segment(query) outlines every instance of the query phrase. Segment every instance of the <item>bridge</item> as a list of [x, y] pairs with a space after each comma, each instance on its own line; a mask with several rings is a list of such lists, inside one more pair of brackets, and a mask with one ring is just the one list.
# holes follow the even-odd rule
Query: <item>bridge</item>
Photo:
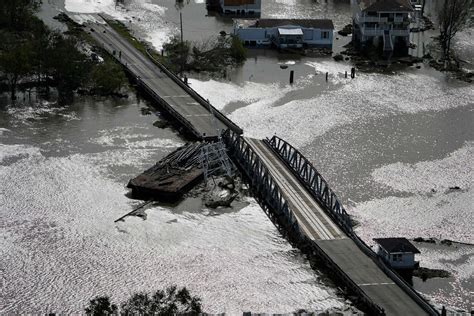
[[323, 261], [335, 278], [341, 281], [345, 289], [357, 297], [357, 303], [372, 315], [440, 315], [437, 311], [419, 294], [381, 260], [375, 254], [353, 231], [351, 221], [342, 204], [324, 179], [314, 167], [298, 150], [282, 139], [275, 136], [270, 139], [262, 140], [242, 136], [243, 131], [186, 84], [157, 61], [141, 53], [105, 23], [89, 23], [88, 26], [94, 39], [120, 63], [129, 74], [154, 100], [180, 122], [196, 138], [204, 140], [213, 140], [221, 135], [231, 157], [250, 183], [256, 198], [270, 217], [296, 240], [299, 246], [309, 251]]
[[94, 20], [103, 22], [88, 22], [86, 26], [94, 40], [120, 63], [137, 84], [141, 88], [156, 102], [170, 114], [190, 133], [196, 138], [209, 140], [216, 139], [225, 129], [230, 129], [242, 135], [241, 129], [189, 86], [150, 55], [146, 56], [139, 51], [126, 39], [120, 35], [99, 15], [94, 15]]

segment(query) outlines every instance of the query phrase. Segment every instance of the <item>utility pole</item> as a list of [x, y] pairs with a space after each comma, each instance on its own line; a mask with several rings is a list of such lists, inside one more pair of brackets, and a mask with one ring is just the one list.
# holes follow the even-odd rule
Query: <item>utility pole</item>
[[183, 31], [182, 16], [182, 12], [180, 12], [180, 32], [181, 44], [183, 44]]
[[183, 75], [184, 67], [184, 51], [183, 34], [183, 30], [182, 17], [182, 13], [180, 10], [180, 31], [181, 47], [180, 51], [181, 55], [181, 76]]

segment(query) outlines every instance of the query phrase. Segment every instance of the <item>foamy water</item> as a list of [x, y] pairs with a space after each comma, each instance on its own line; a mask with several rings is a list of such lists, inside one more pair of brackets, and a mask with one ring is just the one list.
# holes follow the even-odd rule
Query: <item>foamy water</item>
[[[40, 116], [25, 118], [17, 111], [0, 112], [9, 132], [0, 141], [0, 197], [2, 266], [8, 267], [3, 276], [0, 313], [81, 312], [88, 300], [96, 295], [109, 295], [116, 301], [124, 300], [133, 292], [160, 289], [172, 284], [188, 287], [192, 293], [202, 298], [205, 311], [213, 313], [224, 312], [235, 314], [250, 310], [257, 312], [291, 312], [301, 308], [319, 311], [333, 307], [342, 307], [345, 300], [337, 296], [333, 288], [323, 285], [305, 258], [284, 239], [253, 199], [243, 200], [246, 205], [243, 209], [210, 212], [193, 202], [184, 210], [154, 206], [147, 210], [147, 221], [132, 217], [115, 225], [114, 220], [128, 212], [140, 202], [126, 198], [126, 181], [183, 143], [172, 130], [153, 127], [153, 116], [140, 116], [140, 106], [132, 104], [118, 106], [92, 102], [78, 105], [77, 120], [63, 120], [60, 113], [48, 114], [50, 121], [56, 116], [55, 124], [48, 123]], [[41, 135], [61, 135], [45, 142]], [[38, 136], [24, 127], [40, 131]], [[52, 147], [63, 148], [58, 153]], [[63, 109], [64, 115], [72, 109]], [[2, 143], [5, 139], [14, 144]]]
[[[457, 125], [448, 112], [454, 109], [471, 109], [472, 114], [474, 91], [471, 85], [447, 82], [446, 78], [432, 70], [406, 70], [391, 75], [358, 72], [354, 80], [344, 78], [344, 72], [350, 69], [350, 65], [327, 59], [304, 59], [306, 73], [297, 78], [294, 86], [271, 82], [275, 79], [269, 78], [264, 82], [253, 82], [252, 77], [239, 83], [190, 79], [192, 87], [213, 103], [218, 108], [226, 112], [226, 106], [239, 101], [243, 106], [228, 111], [229, 117], [244, 128], [246, 135], [261, 138], [279, 135], [298, 147], [318, 154], [319, 148], [310, 148], [315, 141], [335, 131], [349, 129], [348, 140], [370, 127], [367, 122], [383, 121], [390, 125], [399, 116], [417, 117], [418, 130], [423, 129], [423, 116], [436, 116], [441, 123], [435, 126], [450, 135], [451, 139], [419, 140], [420, 135], [405, 135], [402, 130], [388, 136], [379, 130], [380, 136], [392, 138], [406, 146], [407, 150], [390, 159], [391, 147], [376, 153], [385, 159], [383, 164], [374, 162], [363, 145], [348, 154], [343, 147], [323, 174], [327, 177], [334, 176], [331, 172], [351, 163], [350, 159], [358, 159], [365, 169], [370, 169], [368, 179], [359, 179], [357, 173], [352, 177], [340, 180], [353, 183], [355, 190], [363, 191], [370, 186], [380, 187], [383, 196], [354, 202], [349, 210], [361, 222], [357, 232], [368, 242], [375, 237], [405, 236], [410, 237], [440, 237], [470, 242], [474, 240], [470, 228], [473, 201], [472, 186], [472, 129]], [[78, 12], [92, 12], [103, 11], [127, 22], [131, 28], [144, 36], [160, 49], [170, 34], [176, 33], [177, 24], [166, 20], [166, 8], [136, 0], [125, 9], [113, 7], [106, 1], [92, 5], [86, 0], [66, 0], [66, 9], [77, 8]], [[438, 302], [466, 308], [467, 295], [472, 289], [472, 251], [463, 249], [458, 251], [427, 250], [421, 255], [422, 265], [450, 270], [454, 275], [454, 280], [438, 289], [420, 286]], [[101, 178], [106, 174], [100, 164], [113, 164], [121, 160], [142, 166], [152, 157], [155, 146], [163, 146], [165, 151], [171, 149], [167, 139], [153, 142], [137, 130], [129, 137], [124, 129], [122, 139], [111, 135], [118, 131], [95, 135], [89, 138], [92, 143], [106, 148], [105, 153], [89, 154], [86, 159], [80, 154], [73, 159], [84, 159], [99, 169]], [[307, 4], [288, 0], [265, 2], [265, 17], [314, 17], [333, 18], [338, 27], [350, 22], [346, 13], [338, 10], [333, 2], [309, 9]], [[262, 300], [233, 302], [247, 296], [242, 289], [249, 290], [242, 284], [236, 281], [226, 288], [228, 294], [237, 291], [238, 295], [220, 298], [228, 311], [238, 310], [237, 306], [252, 306], [264, 312]], [[289, 296], [271, 302], [276, 306], [284, 306], [278, 312], [287, 311], [290, 306], [307, 304], [301, 301], [297, 304], [277, 305], [302, 294], [283, 281], [277, 285], [289, 290], [282, 291]], [[469, 29], [458, 34], [456, 45], [461, 52], [469, 52], [472, 42]], [[321, 306], [338, 305], [328, 298], [329, 292], [318, 292], [322, 287], [317, 285], [315, 299]], [[219, 300], [217, 291], [201, 288], [197, 280], [192, 286], [203, 291], [206, 303]], [[442, 141], [460, 143], [452, 152], [441, 155]], [[433, 142], [432, 151], [409, 146], [417, 142]], [[175, 270], [167, 274], [179, 281], [181, 276], [175, 276], [175, 271], [184, 271], [166, 261]], [[287, 62], [274, 59], [274, 65], [285, 63], [292, 67], [302, 62]], [[257, 251], [267, 253], [266, 247], [272, 248], [266, 240]], [[245, 269], [245, 262], [237, 261], [244, 267], [233, 267], [243, 275], [250, 272], [238, 269]], [[330, 72], [328, 84], [319, 79], [326, 72]], [[451, 192], [446, 188], [456, 184], [463, 190]], [[253, 67], [255, 72], [268, 70], [256, 63]], [[206, 281], [214, 281], [213, 276], [199, 274]], [[144, 225], [160, 225], [153, 218]], [[264, 276], [250, 275], [265, 284]], [[134, 286], [140, 287], [128, 276], [125, 280]], [[232, 261], [237, 259], [225, 253], [224, 257]], [[210, 311], [221, 311], [210, 304]], [[459, 134], [447, 133], [458, 128]], [[202, 233], [210, 239], [214, 235]], [[145, 267], [153, 266], [145, 260]], [[303, 291], [313, 291], [306, 287], [302, 287]], [[193, 278], [195, 272], [187, 270]], [[165, 217], [166, 212], [156, 212]], [[269, 270], [279, 274], [281, 270]], [[113, 190], [119, 191], [117, 183]], [[247, 240], [258, 237], [251, 235]]]

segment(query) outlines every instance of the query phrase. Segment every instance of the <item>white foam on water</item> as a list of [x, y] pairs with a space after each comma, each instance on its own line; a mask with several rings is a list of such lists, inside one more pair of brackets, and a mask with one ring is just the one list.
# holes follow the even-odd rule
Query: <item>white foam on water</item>
[[160, 50], [162, 46], [169, 38], [172, 34], [176, 32], [177, 27], [165, 20], [165, 15], [167, 8], [151, 2], [147, 0], [134, 0], [130, 3], [126, 5], [115, 5], [115, 0], [65, 0], [65, 7], [67, 11], [75, 13], [84, 13], [73, 17], [81, 23], [88, 21], [96, 21], [95, 17], [86, 13], [105, 13], [123, 22], [131, 31], [133, 35], [140, 37], [140, 34], [145, 34], [145, 40], [150, 41], [156, 49]]
[[[329, 130], [355, 121], [362, 120], [372, 117], [380, 117], [392, 114], [403, 113], [417, 113], [425, 111], [441, 111], [451, 108], [472, 105], [474, 98], [474, 91], [469, 85], [446, 89], [440, 80], [423, 75], [410, 73], [389, 76], [381, 74], [358, 74], [356, 80], [341, 79], [335, 90], [328, 90], [315, 97], [308, 99], [297, 99], [292, 96], [292, 100], [276, 107], [272, 106], [283, 98], [294, 89], [288, 87], [268, 86], [271, 97], [263, 98], [258, 97], [260, 91], [243, 89], [242, 99], [254, 97], [259, 101], [250, 104], [231, 113], [230, 118], [243, 128], [247, 135], [258, 137], [267, 137], [275, 134], [284, 135], [285, 139], [298, 148], [309, 143], [316, 137], [322, 135]], [[204, 97], [208, 96], [212, 98], [213, 91], [220, 91], [217, 87], [208, 87], [207, 91], [200, 92]], [[308, 81], [300, 83], [306, 88], [310, 88], [312, 83]]]
[[[472, 205], [474, 205], [474, 195], [472, 191], [472, 187], [474, 176], [472, 161], [474, 150], [474, 143], [468, 141], [466, 145], [442, 159], [430, 161], [424, 161], [412, 164], [397, 163], [382, 167], [373, 171], [372, 175], [375, 181], [399, 191], [408, 192], [412, 196], [404, 197], [391, 196], [358, 204], [349, 211], [355, 214], [362, 223], [363, 231], [360, 232], [366, 241], [370, 242], [373, 237], [390, 237], [394, 234], [409, 238], [428, 237], [445, 238], [461, 242], [474, 243], [474, 238], [471, 231], [472, 221]], [[449, 190], [453, 186], [460, 186], [462, 190]]]
[[468, 142], [466, 145], [442, 159], [431, 161], [424, 161], [413, 164], [401, 163], [402, 162], [384, 166], [373, 171], [372, 176], [376, 182], [389, 186], [398, 191], [417, 193], [428, 193], [433, 189], [437, 191], [445, 192], [451, 187], [459, 186], [462, 190], [471, 190], [474, 179], [474, 168], [473, 164], [474, 150], [474, 142]]
[[242, 85], [214, 80], [203, 81], [195, 79], [189, 79], [190, 86], [213, 104], [212, 105], [221, 110], [227, 105], [233, 102], [238, 102], [251, 103], [267, 99], [271, 99], [275, 101], [284, 96], [289, 91], [293, 89], [289, 86], [283, 88], [278, 84], [266, 84], [247, 81]]
[[40, 148], [19, 144], [15, 144], [11, 145], [3, 144], [0, 143], [0, 164], [6, 160], [10, 158], [26, 158], [34, 156], [41, 156]]
[[409, 238], [428, 237], [446, 238], [463, 242], [474, 243], [471, 228], [472, 221], [466, 219], [472, 218], [472, 206], [474, 202], [472, 191], [464, 192], [438, 193], [431, 195], [415, 195], [408, 197], [398, 197], [392, 196], [361, 203], [348, 209], [350, 213], [355, 215], [363, 228], [360, 233], [364, 240], [371, 242], [372, 238], [401, 236]]
[[12, 131], [6, 128], [0, 128], [0, 136], [4, 136], [3, 135], [8, 133]]
[[[175, 140], [169, 139], [156, 138], [154, 135], [141, 133], [137, 134], [135, 131], [141, 127], [139, 126], [122, 126], [107, 130], [102, 130], [98, 132], [99, 136], [88, 141], [107, 147], [119, 147], [132, 149], [145, 148], [172, 148], [184, 145], [183, 143]], [[146, 131], [147, 127], [142, 127], [140, 128]]]
[[29, 125], [29, 121], [35, 120], [39, 120], [47, 118], [53, 115], [57, 116], [61, 116], [68, 121], [79, 120], [77, 113], [67, 110], [67, 107], [57, 106], [55, 102], [49, 102], [43, 100], [33, 105], [29, 104], [21, 105], [11, 105], [7, 107], [7, 114], [13, 117], [15, 121], [20, 122], [23, 124]]
[[104, 12], [104, 10], [110, 7], [115, 7], [115, 0], [65, 0], [65, 9], [70, 12], [83, 13], [97, 13]]
[[[316, 310], [343, 306], [343, 299], [337, 297], [334, 290], [321, 284], [305, 259], [284, 239], [255, 202], [239, 211], [208, 216], [197, 209], [182, 213], [175, 213], [162, 207], [152, 207], [147, 210], [148, 220], [130, 217], [115, 225], [114, 220], [130, 210], [137, 203], [125, 197], [123, 183], [116, 182], [103, 175], [91, 155], [75, 154], [67, 157], [31, 157], [15, 162], [2, 171], [0, 214], [2, 218], [2, 236], [8, 239], [0, 244], [6, 255], [1, 258], [9, 269], [3, 275], [3, 293], [7, 299], [0, 312], [7, 313], [14, 311], [35, 312], [43, 310], [46, 301], [50, 310], [71, 313], [83, 312], [84, 304], [95, 295], [110, 295], [114, 301], [122, 301], [134, 292], [160, 289], [172, 284], [186, 287], [203, 299], [204, 310], [211, 313], [224, 312], [235, 314], [247, 310], [258, 312], [291, 312], [300, 308]], [[25, 295], [29, 298], [26, 302], [17, 297]], [[261, 293], [272, 293], [263, 299]]]

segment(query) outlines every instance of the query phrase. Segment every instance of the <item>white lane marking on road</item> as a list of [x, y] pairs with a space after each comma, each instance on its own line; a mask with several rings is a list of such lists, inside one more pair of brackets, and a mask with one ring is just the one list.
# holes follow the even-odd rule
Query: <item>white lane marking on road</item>
[[190, 95], [171, 95], [167, 96], [163, 96], [162, 98], [179, 98], [190, 97]]
[[392, 282], [383, 282], [381, 283], [368, 283], [358, 284], [358, 286], [369, 286], [384, 285], [393, 285], [396, 283]]
[[205, 117], [214, 116], [211, 114], [188, 114], [184, 116], [188, 117]]
[[[314, 225], [318, 234], [321, 239], [333, 239], [334, 237], [328, 229], [324, 225], [315, 215], [312, 211], [310, 206], [305, 202], [301, 199], [301, 195], [296, 191], [297, 187], [289, 183], [282, 173], [278, 170], [277, 166], [270, 161], [264, 154], [262, 149], [258, 147], [255, 140], [251, 140], [252, 144], [256, 151], [260, 152], [260, 158], [265, 161], [267, 166], [273, 170], [274, 175], [281, 184], [286, 188], [286, 192], [292, 203], [299, 208], [300, 212], [302, 213], [309, 223]], [[295, 184], [300, 184], [296, 183], [292, 182]]]

